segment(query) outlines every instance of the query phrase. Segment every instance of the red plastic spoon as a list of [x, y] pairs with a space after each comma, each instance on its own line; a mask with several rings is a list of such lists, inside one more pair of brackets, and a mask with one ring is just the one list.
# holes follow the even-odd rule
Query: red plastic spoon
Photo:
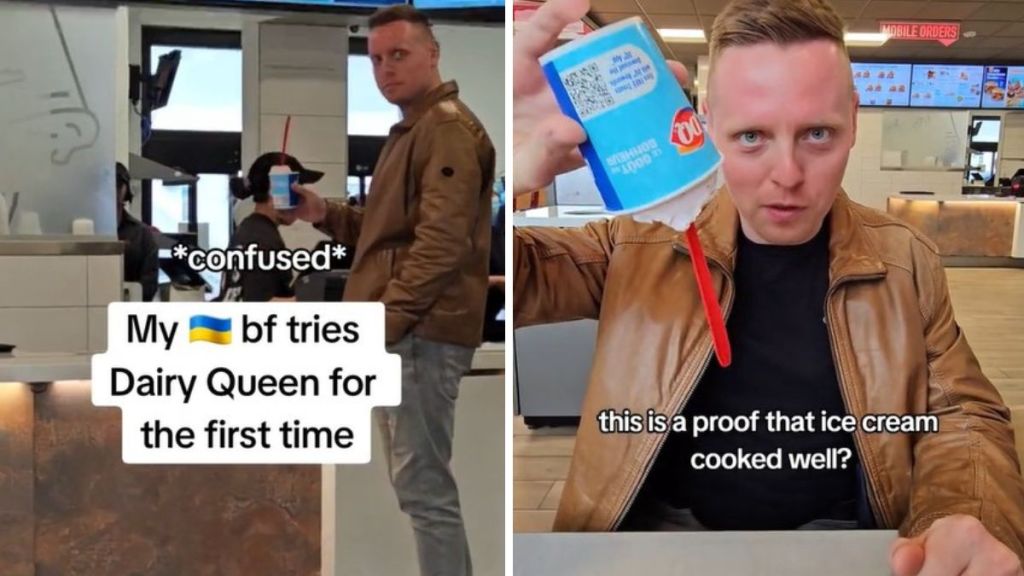
[[700, 294], [706, 318], [710, 328], [716, 356], [721, 367], [728, 367], [731, 363], [731, 349], [722, 313], [715, 294], [710, 273], [699, 239], [695, 225], [691, 224], [686, 231], [686, 239], [690, 251], [693, 268], [698, 284]]

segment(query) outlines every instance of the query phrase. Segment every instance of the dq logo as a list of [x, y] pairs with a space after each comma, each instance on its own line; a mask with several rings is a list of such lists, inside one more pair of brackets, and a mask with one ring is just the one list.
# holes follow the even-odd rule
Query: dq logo
[[674, 116], [670, 140], [680, 154], [688, 154], [701, 148], [705, 140], [703, 127], [694, 109], [687, 107], [679, 110]]

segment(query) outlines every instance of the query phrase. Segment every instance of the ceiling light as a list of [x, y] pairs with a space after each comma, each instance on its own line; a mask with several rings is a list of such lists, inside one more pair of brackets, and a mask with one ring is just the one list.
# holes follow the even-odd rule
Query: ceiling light
[[666, 28], [659, 28], [657, 31], [665, 41], [671, 42], [690, 43], [703, 43], [707, 41], [703, 29], [688, 29]]
[[889, 38], [888, 34], [877, 32], [848, 32], [844, 35], [845, 45], [853, 47], [879, 47], [885, 44]]

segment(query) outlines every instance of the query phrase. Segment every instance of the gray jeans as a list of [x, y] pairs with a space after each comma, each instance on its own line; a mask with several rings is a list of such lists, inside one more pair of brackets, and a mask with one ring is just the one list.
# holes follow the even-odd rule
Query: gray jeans
[[474, 353], [472, 348], [429, 341], [409, 334], [397, 343], [388, 347], [389, 352], [399, 354], [402, 359], [402, 400], [400, 406], [380, 408], [376, 413], [384, 442], [390, 479], [402, 511], [409, 515], [414, 532], [421, 576], [472, 576], [470, 554], [462, 517], [457, 486], [450, 466], [454, 428], [454, 415], [460, 380], [469, 371]]
[[[624, 531], [705, 531], [709, 530], [695, 516], [689, 508], [682, 509], [673, 507], [665, 503], [656, 501], [649, 501], [642, 504], [640, 510], [630, 514], [628, 521], [623, 523], [619, 530]], [[858, 522], [854, 520], [816, 519], [798, 527], [797, 530], [852, 530], [858, 528]]]

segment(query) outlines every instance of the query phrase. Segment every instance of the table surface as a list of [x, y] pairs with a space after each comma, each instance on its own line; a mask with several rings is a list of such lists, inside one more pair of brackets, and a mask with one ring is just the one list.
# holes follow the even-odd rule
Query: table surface
[[826, 573], [832, 576], [889, 576], [888, 549], [897, 532], [886, 530], [866, 531], [715, 532], [657, 533], [555, 533], [514, 535], [514, 576], [653, 576], [657, 575], [708, 576], [819, 576]]
[[518, 226], [580, 227], [593, 220], [610, 218], [614, 216], [607, 212], [601, 205], [560, 205], [530, 209], [513, 213], [513, 225]]
[[943, 194], [929, 195], [907, 194], [901, 193], [890, 195], [890, 198], [896, 199], [931, 202], [992, 202], [1015, 203], [1024, 203], [1024, 197], [1002, 197], [984, 194], [975, 194], [967, 195], [959, 194], [953, 195]]

